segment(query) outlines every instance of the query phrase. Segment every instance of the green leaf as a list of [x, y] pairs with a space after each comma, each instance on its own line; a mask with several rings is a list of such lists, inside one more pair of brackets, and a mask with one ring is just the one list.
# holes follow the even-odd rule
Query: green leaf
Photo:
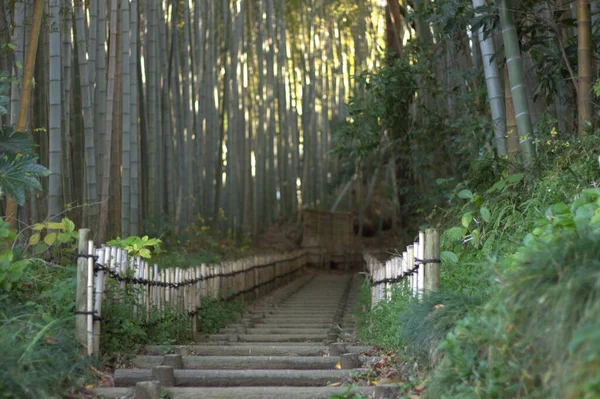
[[12, 128], [8, 127], [0, 128], [0, 153], [20, 153], [31, 154], [34, 148], [35, 144], [30, 138], [29, 133], [23, 132], [13, 132]]
[[16, 154], [5, 155], [0, 157], [0, 187], [6, 194], [14, 199], [18, 204], [22, 205], [25, 200], [25, 191], [40, 190], [41, 186], [38, 180], [39, 177], [49, 176], [50, 172], [44, 167], [37, 164], [37, 157], [32, 155], [26, 155], [16, 156]]
[[461, 240], [464, 236], [467, 230], [463, 227], [454, 227], [450, 229], [445, 231], [444, 233], [448, 238], [449, 239], [453, 241], [457, 241]]
[[473, 218], [472, 212], [466, 212], [462, 217], [461, 222], [464, 228], [465, 227], [467, 230]]
[[456, 264], [458, 261], [458, 257], [454, 252], [448, 251], [442, 251], [440, 254], [440, 259], [445, 263]]
[[491, 219], [491, 217], [489, 209], [487, 207], [483, 207], [480, 209], [480, 213], [483, 220], [487, 223], [489, 223]]
[[501, 181], [496, 182], [491, 188], [485, 192], [489, 194], [492, 193], [495, 191], [502, 191], [506, 186], [506, 182], [503, 180], [499, 180]]
[[44, 241], [48, 246], [52, 246], [55, 242], [57, 237], [57, 234], [54, 232], [51, 233], [45, 236]]
[[64, 226], [63, 223], [59, 222], [49, 222], [47, 226], [48, 229], [53, 230], [63, 230]]
[[29, 239], [29, 245], [35, 245], [40, 241], [41, 237], [40, 233], [36, 233], [36, 234], [31, 235]]
[[75, 231], [75, 226], [74, 222], [69, 219], [65, 217], [65, 218], [62, 219], [62, 222], [65, 228], [65, 230], [67, 233], [71, 233]]
[[472, 199], [474, 198], [473, 194], [470, 190], [464, 189], [465, 190], [461, 190], [458, 194], [459, 197], [465, 199]]
[[508, 183], [514, 184], [519, 182], [523, 179], [524, 175], [523, 173], [518, 173], [516, 174], [512, 174], [508, 176], [506, 180], [508, 181]]
[[68, 233], [60, 233], [58, 236], [58, 242], [62, 244], [69, 242], [71, 239], [71, 235]]
[[46, 228], [47, 227], [43, 224], [34, 224], [36, 225], [32, 226], [32, 230], [36, 231], [40, 231]]
[[139, 250], [139, 255], [140, 257], [148, 259], [151, 258], [151, 254], [150, 250], [146, 248], [143, 248]]

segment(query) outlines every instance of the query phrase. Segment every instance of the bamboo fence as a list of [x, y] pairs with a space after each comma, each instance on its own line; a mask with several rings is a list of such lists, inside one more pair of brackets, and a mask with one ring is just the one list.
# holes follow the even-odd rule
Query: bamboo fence
[[382, 300], [390, 300], [394, 287], [406, 287], [411, 295], [421, 297], [424, 292], [438, 290], [440, 283], [440, 254], [439, 235], [436, 229], [428, 229], [424, 232], [419, 232], [418, 240], [412, 244], [407, 246], [400, 256], [396, 256], [383, 262], [373, 254], [367, 253], [363, 255], [371, 282], [371, 303], [373, 307]]
[[[76, 299], [76, 328], [77, 338], [89, 355], [99, 354], [102, 308], [106, 288], [107, 278], [114, 279], [123, 291], [128, 288], [136, 288], [131, 291], [136, 298], [132, 316], [149, 315], [154, 311], [170, 310], [182, 314], [189, 315], [191, 319], [190, 328], [196, 333], [198, 326], [198, 310], [203, 306], [202, 299], [206, 297], [219, 298], [225, 300], [237, 298], [245, 299], [258, 297], [291, 280], [306, 265], [308, 252], [301, 250], [285, 254], [253, 256], [216, 265], [204, 264], [195, 267], [183, 268], [162, 268], [139, 257], [130, 256], [125, 249], [107, 246], [96, 247], [93, 241], [88, 239], [89, 229], [81, 229], [79, 235]], [[123, 298], [106, 297], [107, 300], [123, 300]]]

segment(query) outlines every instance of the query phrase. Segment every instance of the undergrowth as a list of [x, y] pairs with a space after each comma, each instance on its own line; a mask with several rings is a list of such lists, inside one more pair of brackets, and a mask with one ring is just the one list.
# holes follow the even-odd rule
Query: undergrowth
[[[428, 218], [428, 224], [441, 228], [442, 263], [441, 290], [417, 301], [397, 290], [389, 301], [382, 301], [371, 310], [369, 286], [363, 287], [356, 312], [359, 341], [380, 346], [398, 353], [408, 362], [415, 362], [429, 377], [425, 396], [433, 398], [514, 398], [569, 397], [594, 398], [600, 396], [600, 380], [596, 374], [600, 362], [599, 318], [600, 236], [600, 189], [593, 188], [599, 173], [597, 156], [598, 138], [593, 136], [586, 139], [560, 138], [551, 132], [537, 142], [539, 155], [529, 171], [486, 156], [473, 163], [468, 178], [451, 189], [442, 191], [447, 206], [435, 208]], [[440, 181], [441, 187], [448, 181]]]

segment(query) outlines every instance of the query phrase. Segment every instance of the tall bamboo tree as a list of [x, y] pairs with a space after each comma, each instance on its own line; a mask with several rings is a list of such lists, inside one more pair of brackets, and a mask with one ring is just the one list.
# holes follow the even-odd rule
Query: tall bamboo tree
[[49, 102], [49, 132], [50, 136], [49, 145], [49, 168], [52, 173], [49, 178], [48, 216], [52, 221], [62, 211], [62, 176], [61, 165], [62, 137], [61, 124], [62, 120], [61, 97], [61, 41], [60, 0], [50, 0], [50, 9], [51, 21], [49, 25], [50, 34], [49, 59], [50, 57], [49, 72]]
[[524, 78], [522, 61], [517, 32], [512, 12], [508, 5], [509, 0], [499, 0], [499, 11], [506, 57], [506, 62], [508, 70], [513, 101], [514, 109], [523, 161], [527, 164], [530, 162], [533, 149], [532, 143], [533, 139], [533, 131], [529, 105]]

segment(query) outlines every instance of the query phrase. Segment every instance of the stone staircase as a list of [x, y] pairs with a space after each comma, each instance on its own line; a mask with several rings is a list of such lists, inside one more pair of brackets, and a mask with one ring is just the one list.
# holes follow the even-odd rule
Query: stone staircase
[[[99, 398], [126, 398], [145, 399], [162, 397], [191, 399], [226, 398], [262, 399], [279, 398], [328, 398], [332, 395], [346, 392], [346, 388], [338, 385], [354, 373], [359, 372], [364, 359], [360, 354], [372, 349], [352, 343], [353, 322], [352, 311], [361, 281], [358, 277], [347, 274], [312, 273], [299, 278], [252, 305], [239, 323], [228, 326], [197, 345], [175, 346], [147, 346], [144, 354], [133, 359], [134, 369], [117, 369], [114, 374], [114, 388], [95, 388], [92, 393]], [[366, 395], [372, 392], [372, 387], [360, 387], [352, 390]]]

